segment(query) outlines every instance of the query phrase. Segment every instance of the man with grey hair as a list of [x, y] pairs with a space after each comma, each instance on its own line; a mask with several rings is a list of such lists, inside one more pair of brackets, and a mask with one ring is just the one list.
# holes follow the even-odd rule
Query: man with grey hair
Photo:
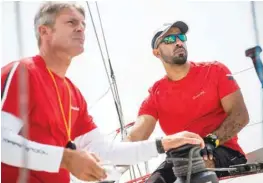
[[[109, 162], [115, 165], [130, 165], [145, 161], [157, 156], [160, 148], [165, 151], [187, 144], [197, 144], [204, 148], [204, 142], [200, 136], [186, 131], [164, 137], [161, 141], [150, 140], [139, 142], [124, 142], [112, 143], [104, 138], [88, 113], [86, 101], [79, 90], [65, 75], [73, 57], [77, 56], [84, 51], [85, 29], [85, 12], [83, 8], [75, 4], [69, 3], [48, 2], [42, 5], [35, 18], [35, 30], [40, 52], [38, 55], [15, 62], [10, 63], [2, 68], [1, 78], [2, 108], [1, 114], [2, 118], [1, 128], [2, 132], [2, 162], [1, 166], [2, 172], [1, 181], [7, 183], [13, 183], [18, 181], [20, 168], [24, 168], [28, 170], [28, 182], [33, 183], [48, 182], [65, 183], [70, 181], [69, 172], [81, 180], [90, 181], [105, 180], [106, 173], [102, 165]], [[25, 83], [23, 88], [27, 90], [26, 96], [20, 89], [20, 71], [26, 71]], [[27, 103], [23, 108], [24, 113], [20, 113], [20, 101]], [[23, 132], [26, 127], [29, 134], [25, 136]], [[28, 161], [24, 162], [25, 155]], [[23, 121], [27, 121], [26, 126]], [[99, 159], [94, 153], [98, 154]]]

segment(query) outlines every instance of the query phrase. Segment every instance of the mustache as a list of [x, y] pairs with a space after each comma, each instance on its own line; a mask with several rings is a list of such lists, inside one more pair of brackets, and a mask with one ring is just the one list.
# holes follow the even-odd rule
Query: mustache
[[186, 49], [182, 46], [176, 46], [174, 50], [173, 51], [174, 53], [179, 51], [183, 51], [186, 52]]

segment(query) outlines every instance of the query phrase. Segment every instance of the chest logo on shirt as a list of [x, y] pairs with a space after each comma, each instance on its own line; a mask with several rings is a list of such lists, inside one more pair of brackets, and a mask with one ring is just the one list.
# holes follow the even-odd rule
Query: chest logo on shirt
[[194, 100], [205, 94], [205, 91], [202, 90], [201, 92], [191, 98]]
[[71, 109], [77, 111], [79, 111], [79, 107], [77, 107], [71, 106]]

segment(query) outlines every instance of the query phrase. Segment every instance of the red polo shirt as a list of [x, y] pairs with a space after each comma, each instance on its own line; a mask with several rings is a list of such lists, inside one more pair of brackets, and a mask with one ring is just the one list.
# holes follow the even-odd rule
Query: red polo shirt
[[[206, 62], [198, 63], [190, 62], [190, 70], [186, 77], [178, 81], [172, 81], [165, 77], [158, 81], [150, 88], [148, 97], [143, 102], [139, 111], [139, 115], [147, 114], [152, 116], [159, 121], [161, 127], [165, 134], [168, 135], [176, 133], [185, 130], [197, 133], [198, 134], [203, 137], [217, 129], [227, 116], [222, 107], [220, 100], [226, 96], [238, 90], [239, 87], [235, 80], [227, 74], [231, 74], [228, 68], [220, 62]], [[238, 138], [235, 136], [224, 144], [226, 146], [245, 154], [237, 142]]]
[[[60, 109], [55, 87], [46, 67], [44, 60], [39, 55], [31, 58], [22, 60], [15, 72], [10, 85], [5, 103], [2, 110], [11, 113], [18, 117], [19, 117], [19, 104], [18, 106], [19, 97], [18, 93], [19, 89], [20, 68], [24, 67], [28, 72], [28, 86], [27, 84], [28, 92], [28, 121], [29, 139], [36, 142], [57, 146], [65, 147], [68, 141], [68, 139], [65, 126]], [[68, 78], [66, 78], [70, 87], [72, 101], [71, 110], [72, 115], [71, 126], [71, 137], [74, 141], [74, 138], [90, 131], [97, 127], [93, 122], [92, 118], [88, 115], [86, 103], [81, 93]], [[69, 173], [64, 169], [60, 169], [59, 173], [52, 173], [37, 171], [29, 171], [29, 183], [35, 183], [45, 182], [48, 183], [56, 183], [69, 182]], [[65, 113], [66, 119], [68, 119], [69, 105], [69, 95], [67, 87], [62, 78], [53, 73], [58, 87]], [[19, 172], [18, 168], [2, 163], [1, 166], [1, 180], [5, 183], [13, 183], [17, 182]], [[12, 62], [1, 69], [1, 91], [3, 91], [4, 82], [13, 64]]]

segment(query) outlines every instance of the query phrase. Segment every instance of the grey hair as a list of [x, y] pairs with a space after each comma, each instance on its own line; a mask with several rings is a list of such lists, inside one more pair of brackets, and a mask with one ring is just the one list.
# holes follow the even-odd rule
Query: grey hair
[[60, 2], [50, 1], [42, 4], [39, 9], [35, 16], [34, 21], [34, 25], [35, 35], [37, 39], [38, 43], [38, 47], [39, 46], [41, 45], [41, 41], [38, 29], [40, 25], [44, 25], [52, 27], [55, 23], [56, 18], [58, 14], [61, 11], [66, 8], [72, 8], [72, 7], [76, 9], [85, 17], [85, 11], [83, 7], [78, 4], [74, 2]]

